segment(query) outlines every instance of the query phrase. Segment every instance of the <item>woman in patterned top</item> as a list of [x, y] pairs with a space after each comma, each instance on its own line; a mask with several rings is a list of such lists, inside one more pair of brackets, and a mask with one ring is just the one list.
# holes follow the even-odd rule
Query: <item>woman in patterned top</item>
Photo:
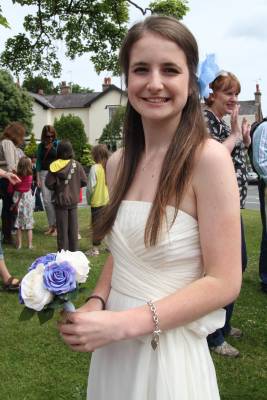
[[[240, 107], [237, 102], [241, 88], [240, 83], [234, 74], [229, 72], [221, 71], [209, 86], [212, 90], [208, 98], [204, 98], [206, 106], [204, 112], [204, 116], [211, 136], [216, 140], [222, 143], [229, 151], [232, 157], [238, 183], [240, 195], [240, 209], [244, 208], [247, 194], [247, 173], [245, 159], [245, 153], [250, 144], [250, 126], [244, 117], [240, 126], [238, 119], [239, 111]], [[231, 327], [230, 322], [234, 305], [233, 303], [226, 307], [226, 322], [224, 328], [217, 330], [213, 334], [208, 336], [208, 340], [210, 348], [221, 355], [235, 357], [239, 355], [239, 351], [233, 347], [224, 340], [225, 335], [239, 337], [243, 334], [239, 329]], [[247, 265], [247, 255], [243, 224], [241, 216], [241, 233], [242, 241], [241, 245], [242, 257], [242, 270], [244, 271]], [[231, 126], [229, 127], [222, 118], [227, 115], [231, 115]]]

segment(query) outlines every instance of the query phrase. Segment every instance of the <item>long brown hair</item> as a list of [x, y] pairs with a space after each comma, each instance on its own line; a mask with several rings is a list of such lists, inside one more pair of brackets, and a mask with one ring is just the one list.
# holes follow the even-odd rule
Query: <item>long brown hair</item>
[[[164, 159], [156, 193], [145, 228], [145, 245], [152, 245], [156, 244], [166, 211], [166, 207], [173, 197], [175, 201], [175, 213], [173, 223], [177, 215], [180, 203], [191, 178], [196, 151], [208, 135], [204, 124], [200, 104], [196, 73], [198, 64], [198, 48], [195, 38], [187, 28], [177, 20], [171, 17], [157, 16], [151, 16], [133, 26], [129, 31], [122, 45], [120, 53], [120, 62], [127, 86], [130, 55], [133, 45], [147, 32], [154, 33], [174, 42], [184, 51], [189, 71], [189, 95], [181, 116], [181, 120]], [[139, 160], [145, 146], [144, 132], [140, 114], [128, 102], [127, 106], [123, 132], [123, 149], [118, 178], [112, 191], [109, 205], [105, 208], [94, 229], [95, 236], [102, 239], [110, 230], [115, 220], [120, 204], [127, 192], [133, 180]]]

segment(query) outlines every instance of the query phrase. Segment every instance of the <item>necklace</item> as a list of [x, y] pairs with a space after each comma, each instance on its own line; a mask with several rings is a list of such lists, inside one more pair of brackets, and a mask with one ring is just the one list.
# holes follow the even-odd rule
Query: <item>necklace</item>
[[[141, 170], [143, 174], [144, 173], [147, 171], [147, 168], [152, 161], [152, 159], [149, 159], [147, 162], [146, 160], [143, 166], [141, 166]], [[152, 179], [155, 177], [155, 173], [152, 168], [153, 168], [153, 166], [151, 167], [152, 173], [150, 171], [150, 175]]]

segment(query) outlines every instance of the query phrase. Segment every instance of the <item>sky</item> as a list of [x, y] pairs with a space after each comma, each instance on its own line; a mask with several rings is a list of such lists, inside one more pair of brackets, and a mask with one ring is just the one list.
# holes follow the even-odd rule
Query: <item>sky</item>
[[[195, 36], [199, 45], [200, 61], [208, 54], [215, 52], [217, 63], [221, 69], [233, 72], [239, 79], [241, 83], [241, 89], [240, 100], [253, 100], [256, 84], [259, 83], [262, 94], [262, 102], [263, 114], [267, 116], [267, 4], [267, 0], [223, 0], [188, 0], [190, 10], [182, 21], [191, 31]], [[107, 71], [98, 75], [95, 72], [87, 54], [73, 61], [67, 60], [64, 54], [64, 46], [59, 44], [59, 53], [63, 68], [60, 81], [71, 81], [85, 87], [89, 87], [97, 91], [101, 91], [104, 77], [112, 75]], [[7, 38], [23, 31], [23, 15], [27, 14], [27, 8], [13, 5], [11, 0], [2, 0], [3, 13], [11, 24], [11, 29], [0, 28], [0, 52], [4, 47], [4, 43]], [[141, 12], [130, 6], [130, 24], [142, 19]], [[149, 4], [150, 0], [134, 0], [139, 5], [146, 8]], [[120, 79], [112, 76], [112, 82], [120, 87]]]

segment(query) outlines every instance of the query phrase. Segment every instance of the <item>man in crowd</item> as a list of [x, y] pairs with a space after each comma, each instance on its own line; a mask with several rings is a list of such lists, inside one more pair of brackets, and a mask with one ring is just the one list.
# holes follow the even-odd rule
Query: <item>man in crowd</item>
[[253, 151], [253, 165], [259, 176], [259, 183], [258, 187], [259, 191], [260, 206], [262, 225], [262, 235], [260, 255], [259, 262], [259, 272], [261, 283], [261, 288], [264, 293], [267, 293], [267, 119], [258, 124], [253, 134], [253, 141], [252, 145]]

